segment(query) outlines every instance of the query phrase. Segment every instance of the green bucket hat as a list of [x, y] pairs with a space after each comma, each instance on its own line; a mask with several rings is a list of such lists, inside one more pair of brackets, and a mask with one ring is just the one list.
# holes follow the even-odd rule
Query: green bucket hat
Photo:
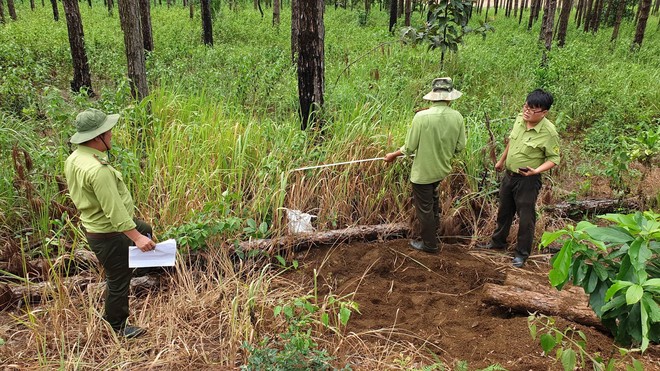
[[431, 101], [449, 101], [457, 99], [462, 96], [462, 92], [453, 88], [453, 80], [449, 77], [435, 78], [432, 83], [432, 91], [426, 94], [423, 99]]
[[96, 109], [90, 108], [78, 114], [74, 122], [77, 132], [71, 137], [70, 142], [74, 144], [78, 144], [86, 142], [111, 129], [116, 125], [120, 116], [119, 114], [115, 114], [107, 115], [103, 112]]

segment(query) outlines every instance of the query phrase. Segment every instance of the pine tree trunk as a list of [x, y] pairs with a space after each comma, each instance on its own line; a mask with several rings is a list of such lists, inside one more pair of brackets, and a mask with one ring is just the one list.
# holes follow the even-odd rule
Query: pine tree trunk
[[63, 0], [63, 4], [65, 13], [71, 54], [73, 66], [73, 79], [71, 82], [71, 89], [75, 92], [79, 92], [85, 88], [89, 97], [94, 95], [92, 88], [90, 71], [85, 49], [83, 27], [77, 0]]
[[138, 100], [144, 99], [148, 94], [148, 86], [146, 76], [146, 71], [144, 45], [142, 33], [140, 25], [140, 14], [139, 7], [136, 1], [130, 0], [118, 0], [118, 7], [121, 27], [124, 34], [125, 49], [127, 60], [127, 74], [130, 81], [132, 97]]
[[273, 11], [273, 26], [279, 26], [280, 22], [280, 10], [281, 12], [280, 5], [280, 0], [274, 0]]
[[496, 16], [498, 12], [499, 4], [499, 0], [494, 0], [494, 15]]
[[547, 26], [546, 24], [549, 18], [549, 12], [548, 8], [549, 4], [549, 1], [546, 1], [545, 4], [543, 11], [543, 16], [541, 24], [541, 26], [539, 34], [539, 40], [540, 42], [544, 42], [546, 37], [546, 32]]
[[30, 6], [32, 11], [36, 10], [35, 9], [35, 2], [34, 0], [30, 0]]
[[615, 41], [618, 37], [619, 30], [622, 19], [626, 5], [626, 1], [624, 0], [619, 0], [617, 7], [615, 19], [613, 27], [613, 33], [612, 31], [611, 41]]
[[405, 0], [405, 26], [408, 27], [411, 25], [412, 2], [412, 0]]
[[143, 43], [145, 51], [153, 51], [154, 47], [152, 33], [152, 26], [150, 12], [150, 0], [139, 0], [140, 17], [141, 27], [143, 38]]
[[[0, 24], [4, 24], [6, 23], [4, 9], [4, 4], [3, 0], [0, 0]], [[55, 0], [50, 0], [53, 1], [57, 1]], [[56, 20], [57, 22], [57, 19]]]
[[570, 13], [573, 6], [573, 0], [563, 0], [558, 29], [558, 47], [562, 47], [565, 45], [565, 41], [566, 37], [568, 24], [570, 19]]
[[300, 31], [300, 13], [299, 2], [302, 0], [291, 0], [291, 12], [292, 16], [291, 21], [291, 57], [292, 63], [296, 63], [299, 52], [299, 48], [298, 39]]
[[585, 6], [583, 19], [584, 23], [584, 31], [585, 33], [589, 31], [591, 23], [592, 11], [593, 0], [585, 0]]
[[530, 12], [527, 29], [531, 30], [532, 27], [534, 22], [536, 9], [539, 5], [540, 0], [530, 0]]
[[298, 3], [300, 17], [298, 43], [300, 47], [297, 67], [300, 110], [302, 123], [301, 127], [304, 131], [308, 126], [311, 117], [313, 123], [319, 119], [315, 115], [322, 107], [324, 103], [324, 39], [323, 0], [303, 0]]
[[397, 20], [397, 0], [391, 0], [390, 5], [390, 11], [389, 28], [389, 32], [392, 32]]
[[584, 1], [586, 0], [579, 0], [577, 5], [576, 10], [574, 21], [576, 22], [576, 28], [580, 28], [581, 17], [584, 5]]
[[203, 33], [203, 41], [205, 45], [212, 46], [213, 44], [212, 22], [211, 13], [210, 0], [201, 0], [200, 3]]
[[371, 7], [371, 0], [365, 0], [365, 13], [368, 14], [369, 14]]
[[[54, 21], [59, 21], [59, 11], [58, 7], [57, 0], [50, 0], [52, 6], [53, 12]], [[0, 0], [0, 4], [2, 1], [3, 0]]]
[[596, 33], [598, 30], [600, 24], [602, 11], [603, 10], [604, 0], [596, 0], [593, 13], [592, 16], [591, 29], [592, 33]]
[[524, 11], [527, 7], [527, 0], [522, 0], [522, 4], [519, 15], [519, 25], [521, 24]]
[[541, 66], [547, 66], [547, 54], [551, 49], [553, 37], [553, 33], [554, 19], [556, 11], [557, 4], [557, 0], [548, 0], [546, 8], [547, 16], [544, 14], [545, 21], [542, 28], [544, 34], [545, 50], [543, 54]]
[[107, 5], [108, 15], [111, 16], [113, 15], [114, 0], [107, 0], [106, 5]]
[[651, 5], [651, 0], [642, 0], [640, 7], [639, 13], [639, 17], [632, 46], [631, 49], [638, 49], [641, 47], [643, 40], [648, 18], [650, 13]]
[[189, 0], [189, 18], [192, 20], [194, 17], [194, 0]]
[[17, 16], [14, 4], [14, 0], [7, 0], [7, 6], [9, 14], [12, 20], [16, 21], [17, 20]]

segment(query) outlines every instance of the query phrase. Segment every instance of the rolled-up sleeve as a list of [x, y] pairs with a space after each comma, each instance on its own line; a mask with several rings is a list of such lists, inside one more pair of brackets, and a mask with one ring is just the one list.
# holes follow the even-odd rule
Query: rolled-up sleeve
[[122, 200], [122, 197], [119, 192], [119, 180], [113, 171], [109, 167], [104, 167], [95, 174], [92, 180], [92, 186], [95, 194], [104, 213], [116, 230], [122, 232], [134, 229], [136, 225], [130, 213], [126, 208]]

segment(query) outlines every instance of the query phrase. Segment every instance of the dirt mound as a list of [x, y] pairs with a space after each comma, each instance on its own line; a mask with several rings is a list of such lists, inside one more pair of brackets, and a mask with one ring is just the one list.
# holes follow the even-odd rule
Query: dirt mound
[[[408, 239], [384, 242], [344, 244], [332, 247], [310, 249], [295, 256], [301, 263], [301, 269], [291, 274], [294, 278], [309, 285], [316, 269], [319, 295], [334, 294], [339, 297], [353, 293], [352, 299], [358, 303], [360, 313], [352, 315], [346, 331], [358, 334], [390, 329], [387, 339], [366, 336], [366, 342], [372, 341], [374, 346], [382, 345], [382, 341], [406, 341], [427, 352], [432, 352], [442, 361], [451, 365], [458, 361], [467, 361], [470, 369], [483, 368], [497, 363], [509, 370], [533, 370], [562, 369], [553, 357], [544, 356], [538, 342], [532, 340], [528, 329], [526, 313], [514, 313], [482, 303], [483, 283], [503, 283], [506, 270], [511, 269], [508, 255], [479, 252], [454, 245], [444, 245], [441, 252], [435, 256], [408, 248]], [[609, 336], [589, 327], [558, 319], [556, 326], [561, 329], [573, 327], [586, 333], [589, 354], [598, 352], [606, 358], [617, 353]], [[653, 345], [642, 358], [648, 370], [660, 370], [660, 349]], [[549, 269], [547, 263], [538, 261], [527, 265], [524, 269], [543, 273]], [[541, 280], [547, 276], [539, 274]]]

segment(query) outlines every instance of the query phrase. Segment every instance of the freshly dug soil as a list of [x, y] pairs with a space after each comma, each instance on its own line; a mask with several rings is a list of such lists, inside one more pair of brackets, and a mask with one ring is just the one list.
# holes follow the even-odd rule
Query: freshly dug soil
[[[314, 273], [316, 269], [319, 296], [330, 294], [340, 297], [354, 293], [352, 299], [359, 304], [359, 313], [353, 313], [346, 329], [346, 333], [362, 333], [389, 328], [388, 341], [410, 342], [423, 352], [432, 352], [449, 367], [465, 360], [471, 370], [498, 364], [509, 370], [562, 370], [561, 364], [555, 361], [554, 352], [549, 356], [544, 355], [538, 341], [531, 338], [527, 322], [528, 313], [513, 313], [509, 309], [490, 306], [482, 302], [484, 283], [503, 284], [507, 269], [517, 269], [510, 266], [511, 257], [505, 252], [494, 252], [469, 249], [458, 245], [443, 245], [440, 254], [430, 254], [410, 249], [407, 239], [381, 242], [342, 244], [333, 247], [315, 248], [300, 252], [295, 256], [302, 268], [291, 273], [291, 278], [312, 287]], [[572, 327], [586, 334], [588, 354], [600, 353], [604, 358], [620, 357], [610, 336], [595, 329], [558, 318], [555, 326], [562, 330]], [[548, 286], [547, 277], [549, 255], [537, 255], [532, 257], [522, 269], [533, 272], [539, 284]], [[642, 357], [636, 355], [645, 365], [645, 370], [660, 370], [660, 346], [652, 345]], [[382, 345], [382, 338], [365, 336], [363, 341], [372, 342], [374, 346]]]

